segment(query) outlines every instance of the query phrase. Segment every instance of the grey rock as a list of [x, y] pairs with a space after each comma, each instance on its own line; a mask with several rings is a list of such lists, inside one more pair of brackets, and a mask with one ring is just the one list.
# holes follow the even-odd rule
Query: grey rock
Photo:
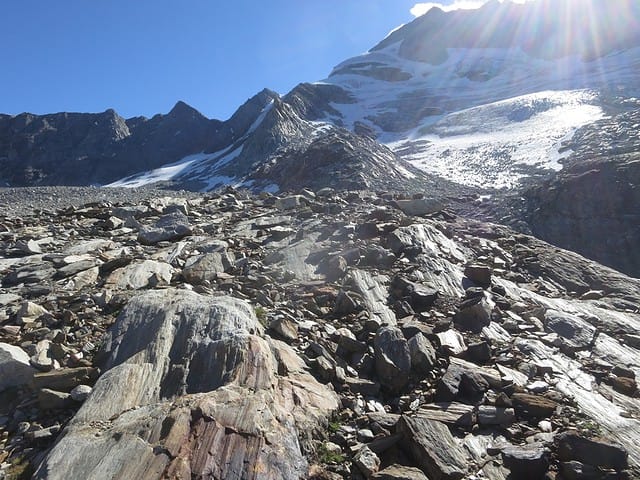
[[235, 260], [234, 256], [229, 252], [223, 251], [221, 252], [206, 253], [188, 260], [183, 269], [182, 274], [186, 281], [192, 284], [197, 285], [201, 284], [205, 282], [214, 280], [218, 274], [229, 271], [233, 267]]
[[33, 367], [31, 367], [27, 353], [19, 347], [0, 342], [0, 392], [9, 387], [13, 387], [23, 385], [30, 383], [35, 371]]
[[377, 455], [366, 446], [361, 447], [355, 455], [353, 462], [364, 475], [368, 478], [379, 470], [380, 464], [381, 462]]
[[411, 359], [408, 344], [400, 329], [396, 327], [382, 327], [376, 333], [374, 341], [374, 346], [376, 367], [376, 371], [382, 385], [394, 391], [400, 389], [405, 386], [408, 382], [411, 369]]
[[186, 477], [207, 475], [236, 480], [249, 477], [259, 468], [266, 478], [299, 479], [308, 469], [297, 440], [304, 430], [316, 428], [337, 406], [336, 395], [304, 372], [304, 363], [286, 344], [261, 337], [262, 329], [249, 304], [227, 297], [204, 297], [188, 291], [165, 290], [147, 292], [131, 300], [105, 338], [105, 372], [98, 380], [93, 391], [34, 473], [35, 479], [97, 478], [123, 479], [136, 478], [161, 478], [164, 472], [177, 472]]
[[421, 332], [409, 339], [408, 343], [411, 359], [412, 368], [417, 372], [422, 374], [426, 374], [433, 370], [437, 360], [436, 351], [431, 343]]
[[411, 454], [417, 465], [433, 480], [459, 480], [465, 476], [469, 467], [469, 460], [462, 449], [456, 442], [448, 428], [442, 423], [424, 418], [402, 416], [398, 424], [398, 430], [403, 436], [403, 445]]
[[545, 313], [545, 325], [547, 329], [559, 335], [562, 339], [563, 345], [571, 351], [585, 349], [591, 346], [595, 338], [596, 332], [596, 328], [577, 316], [554, 310], [547, 310]]
[[87, 385], [79, 385], [71, 389], [70, 396], [74, 401], [79, 402], [84, 402], [92, 392], [92, 387]]
[[459, 355], [467, 350], [467, 347], [465, 343], [464, 338], [460, 333], [455, 330], [451, 329], [443, 332], [440, 332], [436, 334], [440, 347], [448, 351], [453, 355]]
[[295, 209], [308, 204], [308, 200], [304, 196], [300, 195], [293, 195], [285, 197], [276, 199], [275, 205], [277, 209], [284, 210], [290, 210]]
[[511, 471], [511, 475], [515, 478], [526, 480], [537, 480], [543, 478], [549, 467], [549, 461], [547, 449], [543, 445], [537, 444], [533, 444], [524, 446], [508, 445], [502, 449], [502, 454], [504, 465]]
[[510, 425], [515, 419], [515, 410], [512, 408], [503, 408], [484, 405], [478, 407], [478, 423], [482, 425]]
[[570, 431], [559, 434], [556, 438], [557, 440], [557, 453], [560, 460], [565, 461], [577, 461], [589, 465], [602, 468], [611, 468], [617, 470], [622, 470], [628, 467], [628, 453], [626, 449], [621, 446], [602, 440], [588, 439]]
[[182, 213], [177, 211], [170, 214], [162, 216], [152, 227], [145, 227], [140, 230], [138, 236], [138, 241], [145, 245], [154, 245], [163, 241], [175, 241], [192, 234], [192, 230], [188, 218]]
[[34, 354], [30, 357], [30, 362], [32, 366], [41, 371], [47, 372], [55, 368], [56, 364], [57, 363], [53, 357], [53, 353], [51, 350], [51, 346], [52, 342], [49, 340], [41, 340], [36, 345]]
[[125, 290], [136, 290], [159, 285], [168, 285], [171, 281], [174, 269], [169, 264], [152, 260], [145, 260], [138, 263], [132, 263], [123, 268], [115, 269], [107, 279], [106, 284], [113, 287]]
[[454, 317], [454, 322], [458, 328], [478, 333], [482, 331], [482, 329], [490, 324], [491, 318], [492, 306], [483, 295], [483, 297], [474, 298], [464, 301], [460, 306]]
[[38, 402], [41, 409], [46, 410], [54, 410], [63, 409], [69, 407], [71, 397], [69, 393], [61, 392], [45, 388], [38, 391]]
[[417, 416], [431, 420], [442, 422], [448, 424], [470, 427], [475, 424], [475, 408], [471, 405], [455, 402], [438, 402], [422, 405], [417, 412]]
[[419, 199], [396, 200], [395, 204], [401, 211], [407, 215], [416, 216], [422, 216], [438, 212], [444, 209], [446, 205], [442, 200], [434, 198], [423, 198]]

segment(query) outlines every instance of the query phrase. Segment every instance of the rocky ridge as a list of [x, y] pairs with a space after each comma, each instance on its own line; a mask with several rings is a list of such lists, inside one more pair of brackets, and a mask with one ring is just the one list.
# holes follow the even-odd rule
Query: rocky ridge
[[2, 215], [0, 270], [1, 478], [95, 478], [376, 478], [380, 479], [633, 478], [640, 475], [640, 416], [636, 378], [640, 371], [640, 281], [505, 227], [462, 218], [438, 199], [368, 191], [336, 191], [328, 188], [289, 195], [252, 194], [232, 189], [204, 196], [156, 196], [136, 203], [114, 196], [79, 206]]

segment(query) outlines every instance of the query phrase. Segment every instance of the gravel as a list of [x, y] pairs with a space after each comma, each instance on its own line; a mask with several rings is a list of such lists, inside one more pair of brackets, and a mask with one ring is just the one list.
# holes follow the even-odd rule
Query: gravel
[[148, 188], [117, 188], [95, 187], [74, 187], [48, 186], [46, 187], [20, 187], [0, 188], [0, 216], [26, 216], [34, 214], [41, 210], [52, 210], [61, 209], [71, 206], [81, 206], [88, 203], [102, 201], [108, 201], [114, 203], [126, 202], [133, 203], [164, 196], [193, 198], [202, 194], [180, 190], [163, 190]]

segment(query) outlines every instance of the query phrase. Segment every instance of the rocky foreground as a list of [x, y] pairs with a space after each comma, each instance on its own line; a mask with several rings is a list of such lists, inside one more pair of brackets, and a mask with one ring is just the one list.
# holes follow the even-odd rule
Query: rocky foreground
[[6, 210], [0, 218], [0, 478], [182, 479], [187, 478], [243, 479], [354, 478], [395, 479], [623, 479], [640, 477], [640, 407], [636, 378], [640, 371], [640, 281], [505, 227], [462, 218], [433, 199], [366, 192], [302, 191], [293, 196], [251, 196], [231, 189], [201, 197], [158, 197], [139, 202], [117, 200], [117, 195], [80, 206], [32, 211]]

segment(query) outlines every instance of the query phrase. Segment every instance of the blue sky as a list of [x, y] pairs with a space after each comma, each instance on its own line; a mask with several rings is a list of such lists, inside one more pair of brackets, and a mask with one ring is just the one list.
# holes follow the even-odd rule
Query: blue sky
[[14, 114], [26, 111], [39, 114], [61, 111], [100, 112], [112, 107], [125, 117], [166, 113], [179, 100], [184, 100], [210, 118], [227, 119], [244, 100], [266, 87], [285, 94], [299, 82], [324, 79], [338, 62], [367, 50], [378, 42], [394, 27], [412, 20], [411, 10], [417, 2], [413, 0], [271, 0], [260, 2], [252, 0], [183, 0], [179, 1], [159, 0], [5, 0], [0, 22], [3, 40], [0, 44], [0, 112]]

